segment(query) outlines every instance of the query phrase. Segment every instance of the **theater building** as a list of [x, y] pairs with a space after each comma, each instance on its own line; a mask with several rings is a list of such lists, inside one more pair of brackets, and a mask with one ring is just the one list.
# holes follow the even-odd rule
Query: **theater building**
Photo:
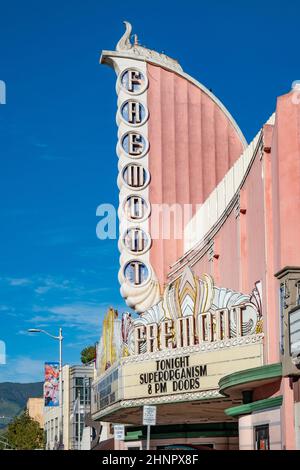
[[298, 357], [300, 350], [299, 330], [300, 320], [300, 216], [300, 97], [295, 89], [278, 99], [274, 112], [249, 145], [230, 113], [218, 99], [199, 82], [185, 73], [177, 61], [140, 45], [136, 37], [131, 41], [131, 25], [126, 22], [126, 31], [113, 51], [102, 51], [101, 63], [111, 66], [116, 73], [118, 141], [117, 145], [120, 235], [119, 243], [120, 261], [119, 281], [122, 295], [135, 314], [125, 313], [121, 315], [111, 308], [104, 319], [97, 361], [97, 374], [92, 393], [92, 418], [103, 423], [126, 424], [125, 441], [115, 441], [115, 448], [145, 448], [145, 429], [142, 424], [142, 407], [148, 404], [157, 406], [157, 423], [151, 433], [151, 448], [182, 447], [198, 447], [202, 449], [300, 449]]

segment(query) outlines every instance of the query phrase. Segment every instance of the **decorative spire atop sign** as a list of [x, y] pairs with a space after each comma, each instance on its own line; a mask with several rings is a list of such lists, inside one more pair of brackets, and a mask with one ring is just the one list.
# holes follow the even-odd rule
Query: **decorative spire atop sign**
[[[165, 54], [154, 51], [140, 45], [138, 40], [137, 35], [134, 35], [134, 43], [131, 42], [132, 32], [132, 26], [128, 21], [124, 21], [125, 28], [126, 28], [125, 32], [118, 42], [116, 46], [116, 52], [125, 55], [129, 54], [138, 59], [142, 59], [178, 72], [182, 72], [182, 68], [176, 60], [169, 57]], [[107, 51], [104, 51], [103, 56], [108, 55]]]
[[116, 49], [116, 51], [120, 52], [130, 50], [132, 47], [131, 41], [130, 41], [132, 30], [132, 26], [129, 22], [125, 21], [123, 22], [124, 24], [126, 29], [125, 32], [117, 44]]

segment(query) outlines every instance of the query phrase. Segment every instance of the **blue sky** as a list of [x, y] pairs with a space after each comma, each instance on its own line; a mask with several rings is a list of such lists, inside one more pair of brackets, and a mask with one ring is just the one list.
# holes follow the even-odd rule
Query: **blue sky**
[[113, 240], [101, 241], [96, 238], [96, 208], [101, 202], [117, 205], [118, 193], [116, 182], [117, 171], [115, 114], [116, 110], [115, 79], [114, 72], [98, 63], [101, 49], [113, 49], [123, 32], [122, 20], [130, 20], [142, 44], [178, 59], [185, 71], [213, 90], [233, 115], [249, 142], [274, 110], [277, 96], [289, 91], [293, 80], [299, 79], [299, 5], [297, 1], [213, 1], [171, 0], [128, 3], [118, 0], [113, 2], [69, 0], [47, 2], [11, 0], [0, 4], [0, 79], [7, 83], [7, 105], [0, 105], [0, 208], [1, 220], [0, 243], [0, 339], [5, 340], [7, 351], [7, 366], [0, 365], [0, 380], [23, 381], [42, 380], [43, 362], [57, 359], [57, 343], [42, 335], [27, 336], [25, 329], [40, 326], [56, 334], [60, 324], [65, 329], [64, 360], [77, 364], [81, 348], [99, 339], [101, 319], [110, 305], [123, 310], [125, 305], [119, 293], [117, 242]]

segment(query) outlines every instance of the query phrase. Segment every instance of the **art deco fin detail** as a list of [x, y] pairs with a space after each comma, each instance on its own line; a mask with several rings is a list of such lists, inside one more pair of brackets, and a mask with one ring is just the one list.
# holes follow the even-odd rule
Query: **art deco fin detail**
[[123, 22], [124, 24], [126, 29], [125, 32], [118, 42], [116, 47], [116, 51], [120, 52], [124, 51], [129, 50], [132, 48], [132, 43], [131, 45], [130, 39], [132, 31], [132, 26], [129, 22], [125, 21]]

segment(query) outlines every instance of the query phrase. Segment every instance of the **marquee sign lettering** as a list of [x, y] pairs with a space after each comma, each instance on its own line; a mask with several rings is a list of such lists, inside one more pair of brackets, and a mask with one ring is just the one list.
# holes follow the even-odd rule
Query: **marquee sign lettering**
[[[126, 31], [118, 42], [114, 51], [102, 51], [101, 62], [111, 66], [116, 73], [118, 142], [116, 150], [118, 158], [119, 215], [119, 233], [120, 267], [118, 277], [121, 287], [120, 291], [128, 306], [140, 314], [160, 302], [162, 289], [167, 275], [167, 266], [175, 261], [172, 257], [173, 251], [175, 258], [183, 256], [184, 247], [189, 241], [183, 232], [194, 215], [197, 206], [203, 203], [197, 188], [196, 178], [189, 177], [190, 185], [178, 189], [177, 184], [181, 181], [183, 168], [185, 175], [192, 174], [194, 165], [190, 165], [191, 150], [183, 151], [185, 145], [180, 145], [180, 151], [173, 153], [172, 174], [170, 179], [166, 167], [159, 176], [159, 162], [168, 162], [168, 143], [177, 144], [173, 130], [167, 138], [164, 118], [166, 111], [160, 113], [155, 103], [158, 99], [163, 105], [169, 102], [169, 92], [175, 96], [170, 117], [170, 129], [182, 129], [187, 136], [190, 118], [194, 119], [189, 104], [195, 105], [196, 95], [200, 114], [202, 96], [224, 117], [217, 119], [213, 134], [208, 136], [199, 128], [193, 137], [197, 143], [197, 160], [203, 158], [200, 143], [207, 138], [207, 142], [221, 131], [223, 139], [237, 139], [238, 145], [234, 146], [234, 155], [246, 144], [240, 131], [230, 115], [215, 96], [201, 84], [184, 73], [178, 61], [138, 44], [137, 38], [132, 44], [132, 26], [125, 21]], [[188, 90], [192, 83], [195, 88], [192, 94], [188, 91], [187, 100], [182, 101], [180, 82]], [[176, 244], [176, 255], [173, 248], [175, 245], [174, 240], [184, 236], [183, 244]], [[182, 119], [182, 105], [187, 111], [187, 119]], [[161, 259], [161, 249], [165, 252], [164, 263]], [[227, 129], [231, 129], [235, 133], [229, 136]], [[156, 132], [161, 126], [165, 126], [162, 132]], [[201, 173], [202, 169], [196, 165], [196, 170]], [[156, 206], [150, 207], [154, 199]], [[151, 237], [157, 241], [151, 244]], [[169, 216], [164, 216], [167, 208]], [[176, 208], [181, 210], [178, 216]], [[145, 238], [142, 233], [148, 234]]]
[[[218, 397], [218, 383], [223, 376], [240, 370], [242, 362], [245, 368], [259, 367], [262, 363], [262, 334], [255, 334], [248, 336], [213, 343], [207, 342], [190, 347], [168, 351], [162, 351], [131, 356], [122, 342], [113, 343], [123, 351], [123, 357], [111, 367], [101, 373], [93, 388], [93, 413], [99, 413], [99, 417], [108, 413], [115, 407], [119, 407], [119, 402], [124, 402], [127, 406], [137, 407], [145, 404], [166, 403], [178, 401], [196, 400]], [[120, 326], [126, 335], [126, 327], [128, 321], [118, 320]], [[103, 348], [97, 358], [102, 358]], [[113, 338], [107, 337], [109, 341]]]
[[[156, 363], [156, 370], [153, 372], [144, 372], [139, 375], [139, 381], [140, 385], [146, 384], [148, 395], [163, 393], [173, 393], [179, 391], [187, 391], [198, 390], [200, 387], [200, 381], [202, 376], [207, 376], [207, 365], [190, 365], [190, 356], [183, 356], [174, 358], [157, 360]], [[168, 391], [168, 381], [171, 385]]]
[[118, 78], [118, 88], [122, 88], [126, 93], [134, 95], [138, 95], [144, 92], [148, 86], [148, 80], [146, 76], [140, 69], [131, 67], [128, 69], [126, 69], [121, 72]]
[[[103, 326], [103, 336], [110, 335], [110, 339], [104, 344], [102, 339], [100, 345], [101, 356], [103, 361], [102, 371], [106, 370], [108, 364], [110, 364], [110, 359], [106, 360], [106, 355], [110, 358], [112, 353], [109, 348], [113, 349], [116, 360], [130, 355], [135, 356], [154, 353], [159, 351], [176, 350], [203, 344], [212, 343], [259, 334], [262, 332], [261, 282], [258, 282], [250, 295], [215, 286], [211, 277], [205, 273], [200, 279], [187, 267], [179, 278], [172, 282], [166, 287], [162, 300], [133, 320], [130, 314], [126, 313], [121, 319], [116, 319], [107, 323], [110, 330]], [[141, 285], [146, 282], [149, 275], [147, 265], [133, 259], [125, 265], [125, 274], [131, 283]], [[116, 321], [119, 325], [116, 329]]]
[[[118, 246], [120, 251], [120, 268], [118, 277], [121, 287], [121, 293], [127, 304], [138, 312], [142, 312], [160, 300], [160, 290], [158, 281], [150, 261], [151, 240], [149, 219], [151, 212], [151, 205], [149, 199], [149, 185], [151, 178], [149, 170], [149, 155], [150, 143], [148, 137], [148, 122], [150, 118], [148, 107], [148, 88], [147, 65], [146, 61], [137, 60], [134, 52], [139, 50], [139, 46], [130, 44], [130, 34], [131, 26], [126, 22], [126, 32], [117, 45], [116, 51], [107, 61], [108, 65], [112, 65], [117, 74], [116, 90], [118, 97], [118, 108], [116, 117], [118, 128], [118, 136], [117, 153], [119, 160], [118, 186], [120, 191], [118, 216], [120, 237]], [[133, 54], [125, 56], [121, 53], [132, 48]]]
[[187, 267], [179, 279], [168, 285], [164, 293], [163, 299], [136, 319], [127, 339], [129, 351], [133, 354], [151, 353], [160, 350], [181, 348], [207, 342], [217, 341], [254, 334], [261, 331], [262, 320], [261, 313], [260, 283], [256, 286], [251, 295], [246, 295], [224, 288], [214, 287], [212, 278], [206, 274], [199, 278]]
[[[119, 124], [119, 141], [117, 150], [121, 167], [118, 180], [120, 189], [120, 208], [119, 212], [120, 224], [120, 239], [119, 243], [121, 267], [119, 274], [119, 278], [121, 285], [121, 292], [129, 305], [138, 310], [148, 307], [147, 299], [152, 297], [155, 302], [159, 299], [159, 287], [149, 261], [149, 251], [151, 247], [151, 237], [149, 233], [149, 218], [151, 210], [147, 189], [151, 176], [148, 169], [148, 158], [149, 142], [147, 136], [147, 121], [149, 117], [147, 106], [147, 91], [148, 81], [146, 75], [146, 67], [142, 72], [140, 63], [137, 67], [127, 67], [118, 74], [117, 87], [119, 94], [119, 106], [117, 116], [117, 120]], [[149, 296], [150, 291], [154, 291], [154, 296]], [[137, 297], [141, 298], [141, 302], [136, 301]], [[127, 223], [126, 227], [124, 221], [124, 215]], [[131, 95], [137, 95], [136, 99]]]

